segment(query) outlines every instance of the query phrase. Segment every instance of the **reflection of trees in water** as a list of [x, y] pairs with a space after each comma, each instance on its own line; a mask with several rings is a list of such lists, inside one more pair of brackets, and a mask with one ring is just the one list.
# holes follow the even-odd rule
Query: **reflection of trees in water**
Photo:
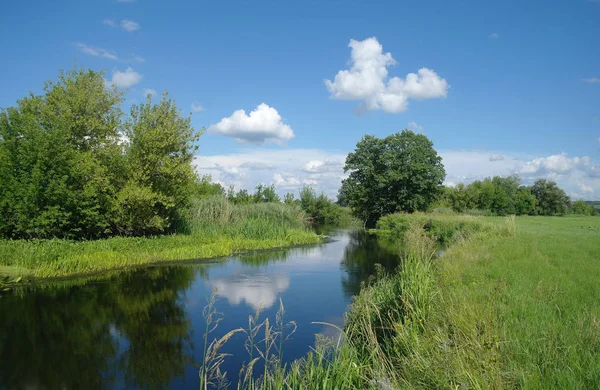
[[266, 265], [286, 262], [291, 257], [295, 255], [305, 254], [315, 250], [314, 248], [325, 244], [316, 244], [318, 245], [300, 246], [293, 248], [270, 250], [240, 255], [234, 258], [239, 262], [247, 266], [251, 266], [260, 267]]
[[[164, 388], [174, 377], [183, 375], [186, 364], [191, 361], [190, 326], [179, 293], [189, 287], [194, 277], [195, 268], [190, 267], [161, 267], [129, 271], [104, 283], [84, 285], [66, 288], [46, 288], [10, 296], [3, 296], [0, 303], [0, 388], [108, 388], [115, 382], [117, 363], [124, 372], [127, 384], [150, 388]], [[119, 334], [127, 339], [130, 345], [117, 362]]]
[[344, 257], [341, 263], [342, 270], [346, 271], [346, 275], [342, 277], [342, 287], [344, 292], [348, 298], [359, 293], [363, 281], [368, 281], [368, 279], [376, 274], [377, 268], [376, 264], [380, 264], [385, 271], [391, 272], [395, 270], [400, 261], [399, 250], [395, 248], [393, 244], [377, 238], [361, 230], [350, 232], [350, 240], [344, 251]]

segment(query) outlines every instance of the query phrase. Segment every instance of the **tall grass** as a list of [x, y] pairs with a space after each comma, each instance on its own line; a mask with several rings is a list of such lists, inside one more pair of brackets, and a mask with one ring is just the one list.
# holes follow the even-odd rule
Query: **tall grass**
[[272, 203], [268, 204], [233, 205], [223, 197], [213, 197], [196, 202], [185, 217], [181, 234], [152, 237], [117, 237], [92, 241], [72, 241], [60, 239], [42, 240], [0, 240], [0, 276], [8, 276], [13, 280], [18, 277], [55, 277], [90, 274], [107, 270], [154, 263], [212, 258], [243, 252], [319, 242], [320, 238], [307, 228], [306, 216], [298, 207]]
[[[436, 255], [439, 242], [452, 242], [449, 257], [457, 247], [465, 251], [472, 242], [514, 237], [516, 230], [514, 218], [507, 218], [504, 223], [482, 221], [478, 218], [458, 216], [453, 217], [416, 215], [405, 227], [391, 227], [390, 234], [401, 234], [396, 230], [401, 228], [403, 244], [398, 244], [398, 253], [404, 256], [402, 264], [395, 274], [380, 274], [377, 282], [363, 288], [347, 312], [344, 328], [339, 330], [339, 337], [332, 339], [319, 338], [315, 347], [306, 357], [286, 366], [281, 364], [281, 358], [270, 360], [260, 353], [258, 357], [250, 356], [250, 363], [245, 367], [252, 367], [259, 358], [265, 362], [264, 370], [257, 378], [247, 369], [241, 373], [238, 389], [381, 389], [404, 388], [455, 388], [468, 385], [478, 388], [486, 387], [487, 380], [492, 380], [496, 372], [485, 367], [478, 371], [464, 369], [465, 362], [456, 358], [467, 349], [456, 344], [460, 340], [452, 334], [460, 330], [448, 320], [441, 271], [447, 255], [438, 261]], [[466, 355], [468, 361], [477, 362], [480, 356], [485, 359], [492, 356], [499, 343], [494, 337], [476, 341], [485, 351], [477, 350], [481, 355]], [[251, 317], [247, 334], [252, 340], [257, 336], [256, 317]], [[262, 343], [268, 343], [272, 339], [266, 332]], [[406, 216], [400, 216], [390, 222], [405, 221]], [[446, 235], [441, 239], [431, 232], [441, 232]], [[267, 321], [258, 326], [270, 329]], [[486, 371], [487, 376], [476, 377]]]

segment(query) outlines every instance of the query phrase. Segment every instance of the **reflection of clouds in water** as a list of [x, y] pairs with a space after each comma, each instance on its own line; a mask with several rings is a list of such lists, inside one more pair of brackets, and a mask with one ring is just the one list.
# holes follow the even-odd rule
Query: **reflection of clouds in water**
[[217, 296], [224, 297], [232, 304], [237, 305], [244, 301], [256, 310], [262, 303], [262, 308], [269, 308], [275, 303], [278, 294], [288, 289], [289, 285], [289, 277], [285, 275], [273, 275], [257, 274], [253, 275], [245, 274], [237, 274], [222, 278], [213, 280], [209, 283], [217, 290]]

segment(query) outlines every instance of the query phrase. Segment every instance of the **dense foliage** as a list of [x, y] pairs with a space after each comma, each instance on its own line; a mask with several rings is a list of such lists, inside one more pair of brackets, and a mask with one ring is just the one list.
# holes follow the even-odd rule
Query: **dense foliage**
[[442, 196], [443, 202], [457, 212], [468, 212], [472, 210], [486, 211], [492, 214], [499, 215], [512, 215], [533, 214], [537, 204], [537, 200], [528, 187], [520, 186], [520, 178], [517, 176], [504, 177], [496, 176], [492, 178], [486, 178], [481, 181], [475, 181], [469, 185], [459, 184], [454, 187], [446, 187]]
[[520, 186], [520, 178], [515, 175], [507, 177], [496, 176], [479, 181], [475, 181], [467, 185], [461, 183], [454, 187], [445, 187], [436, 206], [448, 207], [456, 212], [472, 214], [502, 215], [563, 215], [569, 213], [584, 215], [597, 215], [596, 209], [581, 200], [572, 202], [563, 190], [559, 188], [555, 182], [539, 179], [531, 186]]
[[[296, 201], [314, 224], [323, 225], [341, 226], [350, 224], [352, 221], [350, 210], [335, 203], [324, 194], [317, 195], [316, 191], [311, 186], [305, 186], [300, 190], [299, 200]], [[288, 203], [290, 198], [288, 193]]]
[[356, 215], [368, 225], [373, 225], [378, 218], [384, 215], [399, 211], [413, 212], [426, 209], [436, 199], [446, 174], [441, 159], [433, 148], [432, 142], [424, 135], [415, 133], [409, 130], [405, 130], [382, 139], [369, 135], [365, 136], [357, 143], [355, 151], [347, 156], [344, 170], [351, 173], [343, 182], [341, 192], [341, 202], [346, 203], [352, 208]]
[[531, 192], [537, 198], [537, 203], [535, 213], [539, 215], [554, 215], [558, 214], [560, 215], [564, 214], [568, 211], [570, 199], [561, 187], [560, 189], [555, 182], [544, 179], [538, 179], [531, 188]]
[[181, 117], [174, 102], [165, 94], [157, 105], [149, 99], [144, 104], [133, 106], [129, 117], [125, 119], [120, 107], [124, 95], [116, 88], [106, 88], [102, 72], [74, 69], [67, 72], [61, 72], [57, 82], [47, 82], [42, 95], [31, 94], [0, 114], [0, 235], [13, 238], [42, 238], [46, 237], [95, 238], [114, 234], [135, 235], [164, 232], [174, 227], [180, 212], [188, 203], [197, 179], [191, 164], [195, 148], [194, 144], [200, 134], [191, 127], [190, 119]]

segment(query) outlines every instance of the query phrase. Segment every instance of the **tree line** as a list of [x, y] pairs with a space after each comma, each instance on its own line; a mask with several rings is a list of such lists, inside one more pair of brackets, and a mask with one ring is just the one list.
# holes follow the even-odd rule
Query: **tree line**
[[597, 215], [597, 210], [582, 200], [572, 201], [562, 188], [558, 187], [556, 182], [543, 179], [536, 180], [531, 186], [525, 186], [520, 184], [521, 179], [516, 174], [508, 177], [501, 177], [497, 176], [479, 181], [475, 181], [468, 185], [460, 184], [454, 187], [444, 187], [438, 205], [452, 208], [455, 212], [486, 212], [493, 215], [562, 215], [566, 214]]
[[362, 220], [366, 226], [373, 226], [381, 216], [398, 212], [430, 211], [436, 208], [450, 208], [454, 211], [496, 215], [562, 215], [568, 213], [588, 215], [597, 215], [597, 209], [581, 200], [572, 202], [565, 192], [555, 182], [542, 179], [535, 181], [532, 186], [523, 186], [519, 177], [515, 175], [504, 177], [497, 176], [451, 187], [442, 185], [446, 175], [441, 158], [434, 149], [431, 141], [424, 135], [405, 130], [381, 139], [371, 135], [364, 136], [357, 144], [355, 151], [348, 155], [344, 169], [350, 175], [344, 180], [338, 194], [338, 203], [351, 207], [356, 216]]

